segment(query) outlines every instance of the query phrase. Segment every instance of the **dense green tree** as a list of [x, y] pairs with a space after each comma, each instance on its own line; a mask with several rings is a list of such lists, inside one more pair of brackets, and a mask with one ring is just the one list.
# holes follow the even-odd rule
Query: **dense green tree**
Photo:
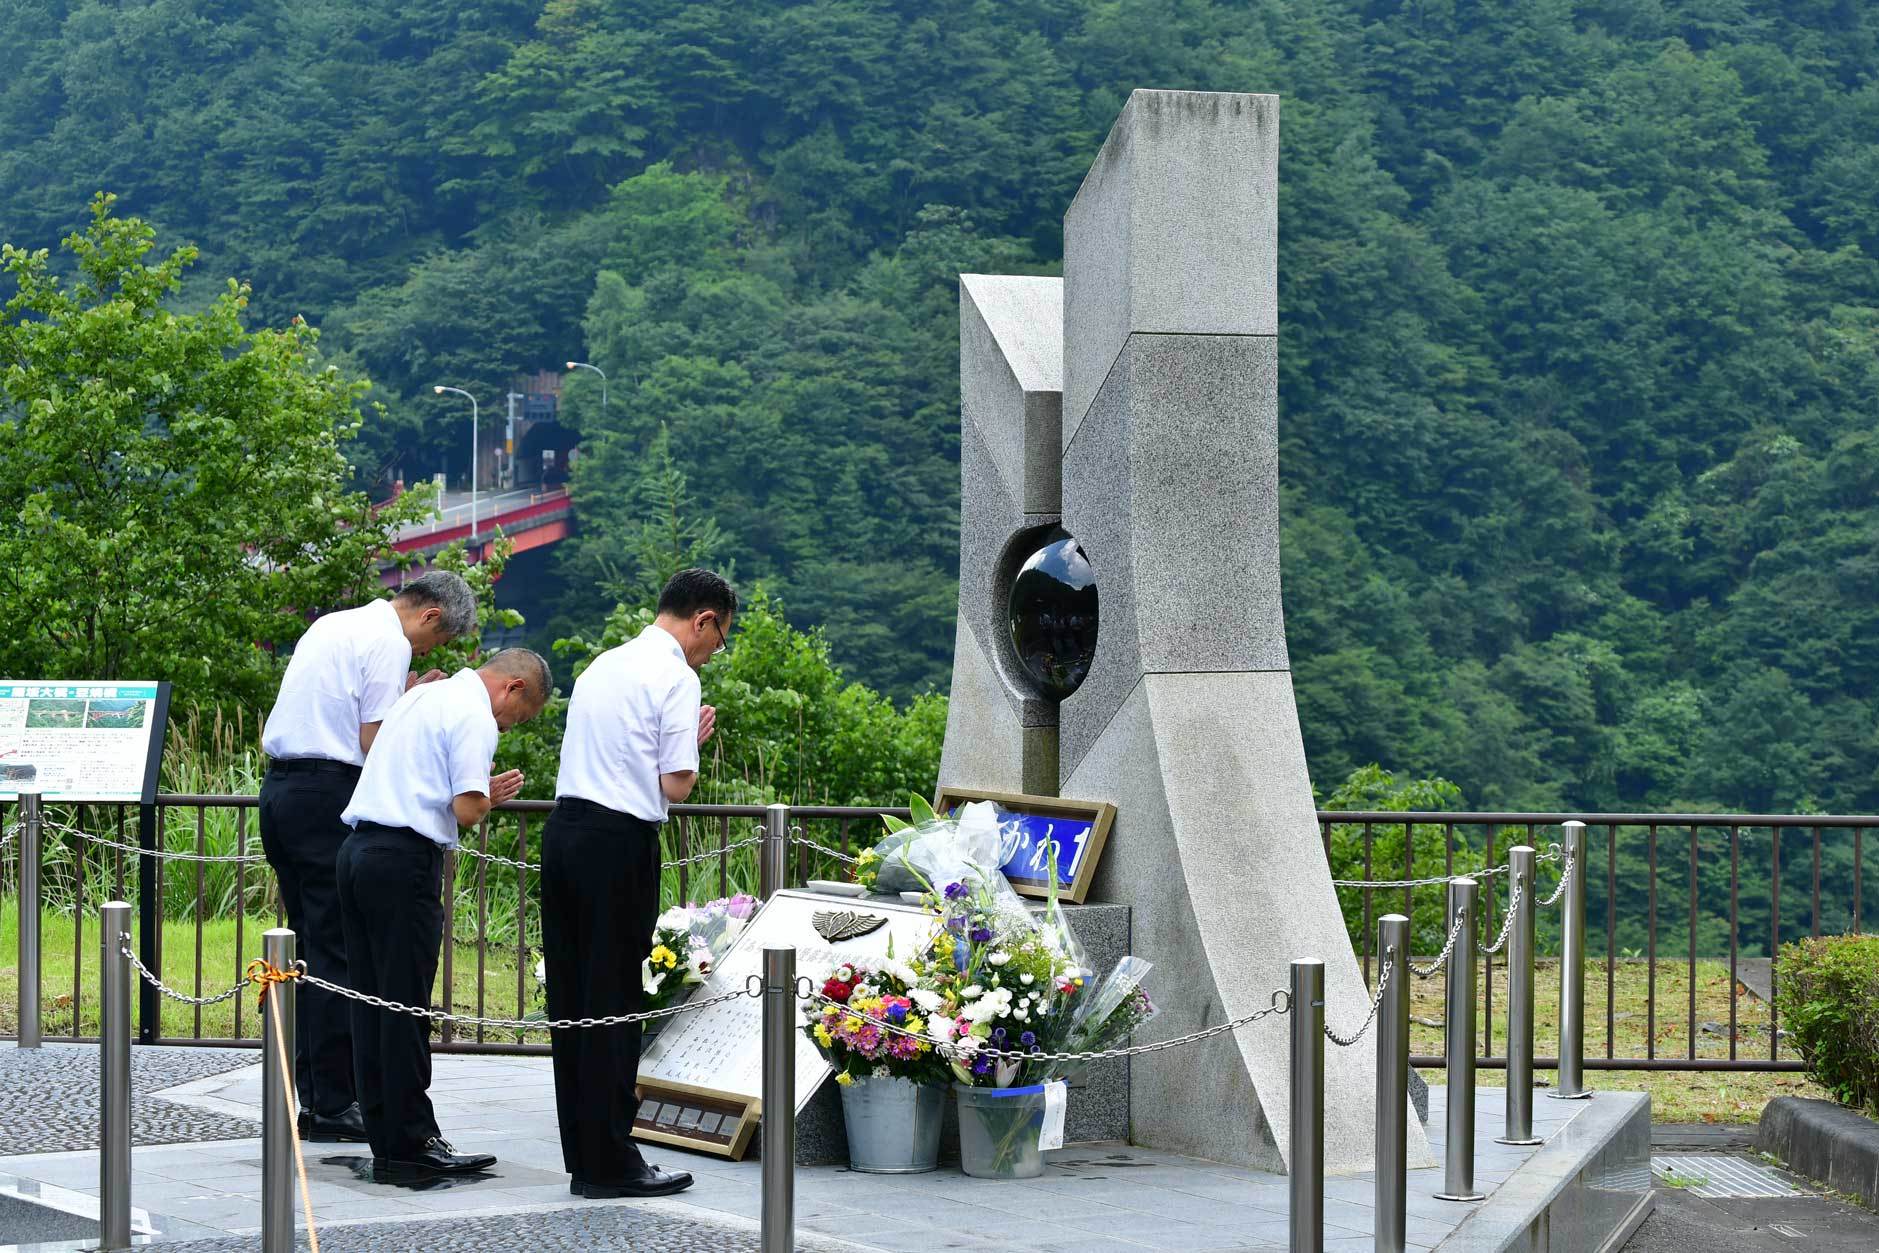
[[[951, 647], [957, 496], [957, 272], [1053, 272], [1061, 257], [1061, 215], [1131, 87], [1278, 91], [1284, 98], [1280, 275], [1284, 588], [1306, 747], [1321, 779], [1384, 761], [1405, 777], [1453, 779], [1471, 804], [1592, 807], [1879, 806], [1879, 445], [1879, 145], [1879, 5], [1761, 0], [1548, 0], [1507, 7], [1387, 0], [1005, 0], [485, 0], [195, 8], [175, 0], [18, 0], [0, 48], [0, 234], [44, 245], [74, 228], [100, 185], [201, 249], [207, 273], [249, 280], [259, 325], [309, 318], [340, 365], [378, 386], [354, 454], [360, 485], [464, 472], [466, 416], [428, 391], [441, 381], [481, 395], [491, 430], [512, 377], [581, 357], [609, 371], [609, 404], [589, 377], [569, 382], [562, 412], [585, 439], [574, 487], [582, 534], [555, 563], [561, 592], [535, 625], [588, 636], [619, 597], [598, 572], [635, 568], [647, 484], [675, 472], [743, 579], [772, 588], [847, 674], [902, 699], [943, 686]], [[176, 311], [211, 307], [221, 290], [204, 280], [170, 297]]]
[[422, 492], [375, 511], [366, 495], [351, 490], [344, 445], [356, 432], [364, 385], [321, 363], [311, 329], [249, 330], [243, 324], [248, 289], [233, 281], [202, 313], [176, 314], [167, 307], [196, 253], [187, 247], [153, 258], [154, 231], [139, 219], [116, 217], [110, 196], [96, 198], [89, 229], [65, 239], [77, 272], [66, 282], [53, 272], [47, 252], [3, 246], [0, 261], [14, 291], [0, 311], [0, 583], [9, 629], [0, 636], [0, 674], [65, 679], [169, 678], [193, 700], [259, 701], [274, 667], [262, 645], [291, 643], [304, 629], [308, 612], [364, 597], [397, 526], [425, 512]]

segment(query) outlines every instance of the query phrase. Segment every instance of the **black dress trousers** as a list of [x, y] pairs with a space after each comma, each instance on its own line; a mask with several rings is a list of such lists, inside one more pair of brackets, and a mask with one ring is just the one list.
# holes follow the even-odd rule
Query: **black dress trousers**
[[[576, 798], [561, 798], [544, 827], [542, 861], [542, 918], [548, 1016], [555, 1019], [613, 1016], [642, 1010], [641, 966], [649, 954], [659, 905], [660, 847], [658, 825]], [[642, 1029], [635, 1023], [602, 1028], [557, 1030], [551, 1032], [557, 1110], [565, 1167], [577, 1179], [603, 1185], [622, 1183], [645, 1163], [630, 1137], [636, 1106], [634, 1095]]]
[[[354, 990], [412, 1006], [428, 1007], [439, 960], [443, 928], [441, 893], [444, 848], [415, 831], [362, 822], [342, 846], [336, 865], [347, 949], [349, 985]], [[428, 1095], [431, 1073], [428, 1020], [388, 1010], [351, 1002], [356, 1086], [373, 1157], [412, 1160], [439, 1131]]]
[[[311, 974], [341, 983], [348, 971], [335, 868], [337, 853], [351, 830], [340, 820], [360, 774], [359, 768], [340, 762], [308, 759], [276, 762], [269, 768], [260, 791], [259, 821], [263, 850], [277, 877], [288, 926], [296, 933], [297, 952]], [[295, 1041], [296, 1084], [301, 1106], [326, 1116], [340, 1113], [355, 1101], [350, 1013], [342, 998], [308, 985], [298, 990]]]

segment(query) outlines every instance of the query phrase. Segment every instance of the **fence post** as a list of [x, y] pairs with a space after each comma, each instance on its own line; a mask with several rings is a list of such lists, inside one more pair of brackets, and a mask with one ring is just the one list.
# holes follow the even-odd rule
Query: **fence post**
[[1375, 1253], [1404, 1253], [1406, 1246], [1406, 1195], [1409, 1043], [1409, 973], [1410, 919], [1400, 914], [1386, 914], [1378, 922], [1377, 951], [1381, 957], [1380, 978], [1387, 977], [1375, 1025], [1376, 1045]]
[[22, 789], [19, 793], [20, 809], [18, 927], [18, 1022], [17, 1047], [35, 1050], [41, 1046], [41, 850], [43, 830], [43, 812], [38, 791]]
[[[763, 1041], [761, 1155], [761, 1253], [794, 1253], [793, 1221], [795, 1144], [796, 968], [796, 952], [794, 946], [765, 946], [763, 953]], [[784, 806], [771, 807], [772, 820]]]
[[1438, 1200], [1477, 1201], [1485, 1196], [1475, 1190], [1473, 1181], [1475, 1094], [1475, 915], [1478, 885], [1472, 878], [1458, 877], [1448, 880], [1447, 924], [1454, 931], [1457, 918], [1463, 919], [1446, 967], [1446, 1055], [1447, 1071], [1446, 1100], [1447, 1141], [1445, 1155], [1444, 1191], [1435, 1195]]
[[101, 906], [99, 918], [101, 959], [100, 970], [100, 1243], [103, 1250], [128, 1249], [131, 1243], [130, 1203], [131, 1199], [130, 1058], [132, 969], [123, 949], [131, 929], [131, 905], [114, 900]]
[[1534, 1031], [1534, 893], [1536, 850], [1523, 844], [1509, 850], [1509, 878], [1519, 896], [1507, 943], [1507, 966], [1509, 982], [1507, 1025], [1508, 1052], [1504, 1134], [1495, 1142], [1512, 1145], [1535, 1145], [1543, 1142], [1532, 1134]]
[[1557, 1099], [1588, 1099], [1593, 1094], [1583, 1086], [1584, 1031], [1585, 899], [1586, 872], [1585, 823], [1574, 820], [1562, 824], [1562, 873], [1571, 873], [1561, 905], [1561, 975], [1559, 1061], [1557, 1084], [1548, 1095]]
[[[292, 1086], [296, 1005], [292, 980], [265, 984], [263, 1014], [263, 1142], [262, 1239], [263, 1253], [294, 1253], [293, 1143], [297, 1135], [297, 1099]], [[296, 958], [295, 932], [284, 927], [265, 931], [263, 957], [274, 969], [292, 969]]]
[[1290, 1002], [1291, 1018], [1290, 1061], [1290, 1253], [1323, 1253], [1323, 1065], [1325, 1002], [1324, 963], [1318, 959], [1296, 959], [1291, 962]]
[[787, 884], [787, 878], [790, 810], [787, 805], [776, 803], [767, 807], [759, 853], [759, 896], [766, 902]]

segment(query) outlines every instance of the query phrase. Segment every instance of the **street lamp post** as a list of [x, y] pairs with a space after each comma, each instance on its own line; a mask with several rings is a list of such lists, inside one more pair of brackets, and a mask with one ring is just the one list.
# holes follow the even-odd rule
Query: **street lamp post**
[[584, 369], [595, 373], [601, 377], [603, 392], [603, 410], [607, 409], [607, 375], [598, 367], [585, 362], [567, 361], [566, 368], [570, 370]]
[[478, 405], [475, 397], [463, 389], [441, 385], [434, 385], [434, 393], [439, 395], [450, 393], [461, 395], [468, 399], [472, 405], [472, 454], [470, 470], [471, 518], [470, 544], [474, 545], [477, 538], [477, 490], [478, 468]]

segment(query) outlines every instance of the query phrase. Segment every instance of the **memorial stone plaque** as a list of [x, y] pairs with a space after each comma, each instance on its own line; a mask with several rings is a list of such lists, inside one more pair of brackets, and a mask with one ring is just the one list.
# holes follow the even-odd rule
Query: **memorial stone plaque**
[[[639, 1071], [640, 1106], [635, 1118], [634, 1137], [738, 1159], [743, 1156], [762, 1105], [762, 1001], [745, 997], [674, 1017], [643, 1050]], [[762, 906], [693, 997], [704, 999], [745, 988], [751, 976], [761, 974], [763, 948], [789, 944], [797, 949], [797, 972], [820, 985], [841, 963], [885, 957], [890, 949], [905, 959], [928, 942], [939, 920], [924, 908], [870, 898], [859, 900], [796, 890], [780, 892]], [[799, 1112], [834, 1071], [800, 1031], [796, 1035], [796, 1107]], [[836, 915], [817, 926], [816, 915]], [[830, 940], [823, 932], [850, 938]]]

